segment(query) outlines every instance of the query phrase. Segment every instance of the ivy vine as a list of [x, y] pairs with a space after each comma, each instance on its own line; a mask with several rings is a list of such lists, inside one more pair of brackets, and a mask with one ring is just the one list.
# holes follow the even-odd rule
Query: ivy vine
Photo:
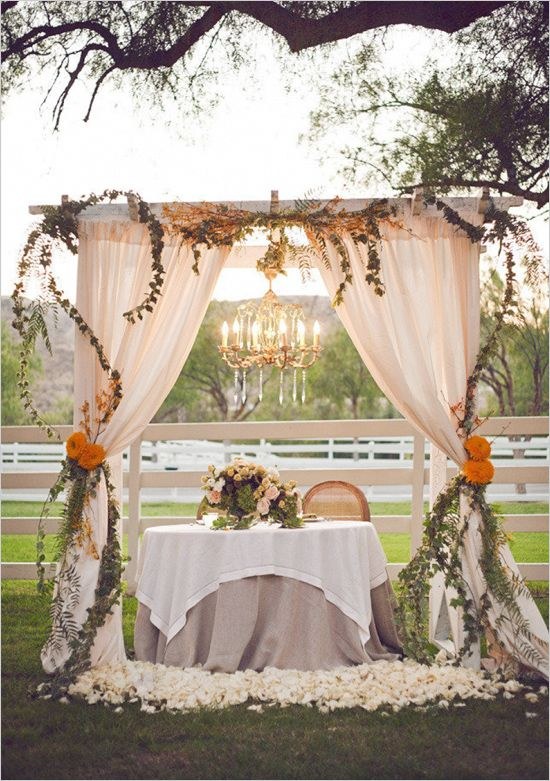
[[[72, 682], [90, 666], [90, 654], [97, 632], [120, 599], [122, 592], [122, 556], [118, 532], [120, 513], [107, 461], [92, 471], [83, 470], [70, 459], [64, 459], [59, 477], [48, 495], [47, 504], [51, 505], [63, 490], [68, 490], [62, 513], [62, 520], [56, 539], [56, 559], [59, 563], [58, 574], [51, 580], [45, 580], [44, 563], [44, 519], [47, 514], [43, 514], [39, 528], [37, 547], [38, 585], [39, 592], [53, 595], [50, 608], [51, 630], [43, 651], [50, 656], [62, 652], [66, 643], [70, 650], [68, 660], [40, 688], [41, 696], [48, 694], [57, 698], [63, 696]], [[80, 600], [80, 580], [77, 567], [80, 555], [90, 555], [100, 560], [98, 579], [93, 602], [83, 626], [76, 624], [73, 613]], [[86, 518], [86, 506], [103, 478], [107, 492], [107, 538], [100, 557], [94, 544], [90, 525]]]
[[[57, 433], [42, 417], [36, 408], [30, 391], [29, 364], [37, 339], [42, 338], [47, 348], [51, 351], [46, 316], [51, 311], [55, 318], [61, 308], [70, 318], [95, 351], [100, 365], [116, 388], [115, 394], [116, 404], [120, 402], [122, 391], [119, 372], [111, 366], [100, 341], [78, 310], [61, 291], [52, 272], [52, 254], [55, 246], [63, 246], [73, 254], [78, 253], [78, 216], [88, 207], [123, 196], [135, 198], [138, 205], [139, 221], [147, 226], [151, 242], [151, 258], [152, 280], [142, 302], [124, 315], [132, 324], [137, 319], [143, 319], [143, 311], [151, 312], [161, 293], [165, 273], [161, 258], [164, 244], [162, 225], [139, 195], [129, 191], [105, 190], [101, 195], [92, 194], [85, 198], [69, 201], [58, 207], [45, 206], [43, 219], [29, 234], [18, 265], [18, 277], [12, 296], [13, 325], [20, 337], [20, 363], [18, 373], [18, 387], [24, 406], [34, 423], [46, 432], [49, 438], [58, 437]], [[37, 300], [24, 300], [25, 285], [32, 276], [41, 282], [42, 292]]]

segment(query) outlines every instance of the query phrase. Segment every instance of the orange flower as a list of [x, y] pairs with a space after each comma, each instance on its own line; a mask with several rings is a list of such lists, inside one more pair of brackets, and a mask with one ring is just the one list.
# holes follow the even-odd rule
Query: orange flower
[[476, 435], [469, 438], [465, 441], [464, 446], [472, 460], [481, 461], [488, 459], [491, 454], [491, 446], [487, 439]]
[[81, 432], [74, 432], [68, 439], [66, 443], [66, 452], [70, 459], [78, 459], [83, 449], [87, 443], [87, 438], [85, 434]]
[[494, 467], [491, 461], [487, 460], [477, 460], [469, 459], [464, 465], [462, 470], [468, 482], [474, 484], [486, 484], [492, 481], [494, 474]]
[[96, 468], [105, 460], [106, 454], [105, 450], [101, 444], [87, 443], [82, 449], [78, 458], [78, 464], [84, 469], [90, 471]]

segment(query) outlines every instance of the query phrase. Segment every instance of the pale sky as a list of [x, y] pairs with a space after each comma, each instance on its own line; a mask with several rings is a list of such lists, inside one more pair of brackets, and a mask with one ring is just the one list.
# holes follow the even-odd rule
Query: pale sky
[[[256, 55], [255, 81], [243, 83], [243, 78], [230, 73], [224, 76], [224, 94], [218, 106], [200, 121], [183, 128], [177, 114], [167, 103], [164, 111], [135, 110], [131, 96], [125, 90], [113, 90], [106, 86], [99, 94], [88, 124], [82, 121], [90, 91], [80, 86], [69, 95], [59, 132], [53, 133], [50, 113], [37, 114], [42, 93], [29, 89], [7, 100], [3, 111], [1, 152], [2, 220], [2, 295], [10, 295], [14, 283], [17, 258], [31, 221], [28, 204], [59, 203], [63, 192], [74, 198], [108, 188], [136, 190], [148, 201], [179, 200], [268, 200], [272, 189], [278, 189], [280, 199], [291, 199], [311, 192], [320, 197], [366, 197], [375, 194], [351, 189], [336, 172], [335, 162], [329, 155], [321, 162], [308, 144], [299, 142], [299, 135], [307, 131], [309, 112], [318, 105], [316, 92], [308, 87], [307, 79], [294, 78], [290, 92], [285, 86], [278, 61], [264, 44]], [[389, 68], [411, 67], [411, 59], [418, 65], [430, 51], [430, 38], [422, 31], [399, 27], [387, 36]], [[223, 272], [214, 296], [243, 298], [243, 290], [253, 298], [265, 290], [264, 277], [253, 270], [241, 271], [229, 270]], [[326, 294], [320, 280], [301, 285], [297, 271], [276, 280], [275, 289], [278, 294]], [[77, 261], [72, 257], [60, 258], [55, 269], [68, 295], [73, 296]], [[538, 236], [546, 240], [546, 224], [533, 225]]]
[[[146, 111], [134, 111], [131, 95], [107, 89], [100, 94], [88, 123], [82, 122], [87, 92], [69, 98], [60, 131], [53, 134], [50, 115], [37, 116], [40, 94], [30, 90], [7, 100], [2, 123], [2, 294], [10, 294], [13, 287], [18, 253], [32, 219], [28, 214], [28, 204], [58, 203], [63, 192], [75, 197], [108, 187], [136, 190], [148, 201], [179, 200], [269, 200], [271, 189], [278, 189], [280, 199], [302, 197], [310, 189], [329, 197], [347, 192], [343, 182], [322, 170], [306, 145], [299, 145], [298, 136], [307, 127], [308, 113], [315, 105], [316, 97], [298, 84], [296, 91], [287, 94], [274, 61], [265, 54], [260, 64], [262, 91], [242, 90], [235, 77], [229, 77], [225, 97], [200, 126], [182, 136], [178, 130], [177, 118], [157, 111], [151, 120]], [[75, 258], [70, 258], [56, 265], [69, 293], [74, 289]], [[311, 284], [296, 292], [303, 294], [325, 292], [322, 286]], [[242, 297], [242, 285], [232, 271], [236, 297]], [[259, 278], [257, 284], [263, 290], [266, 280], [250, 271], [246, 275]], [[288, 285], [277, 280], [279, 293], [288, 292]], [[218, 288], [227, 290], [227, 280], [222, 276]], [[165, 120], [177, 122], [170, 127]]]

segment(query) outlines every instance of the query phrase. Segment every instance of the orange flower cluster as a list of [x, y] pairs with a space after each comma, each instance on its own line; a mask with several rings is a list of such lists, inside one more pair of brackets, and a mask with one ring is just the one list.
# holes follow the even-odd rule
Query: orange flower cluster
[[468, 453], [471, 459], [478, 461], [487, 460], [491, 454], [491, 446], [489, 442], [486, 438], [476, 435], [469, 438], [465, 441], [464, 446]]
[[491, 461], [487, 460], [476, 460], [470, 459], [463, 465], [463, 473], [469, 483], [476, 484], [487, 484], [491, 482], [494, 476], [494, 467]]
[[487, 439], [478, 435], [468, 438], [463, 445], [471, 458], [463, 466], [463, 473], [469, 483], [485, 485], [491, 482], [494, 476], [495, 471], [492, 462], [488, 459], [491, 454], [491, 446]]
[[68, 439], [66, 443], [66, 450], [69, 458], [76, 461], [80, 467], [88, 471], [94, 470], [105, 460], [106, 454], [105, 450], [102, 445], [89, 442], [85, 434], [81, 432], [74, 432]]

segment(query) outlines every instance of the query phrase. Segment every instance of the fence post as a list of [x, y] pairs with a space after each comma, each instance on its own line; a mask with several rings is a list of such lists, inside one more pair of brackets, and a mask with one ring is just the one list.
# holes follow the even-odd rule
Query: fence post
[[125, 570], [125, 574], [127, 585], [127, 594], [134, 595], [137, 584], [137, 568], [139, 552], [141, 516], [141, 436], [130, 445], [129, 462], [128, 499], [128, 554], [130, 559]]
[[231, 454], [230, 449], [232, 445], [232, 441], [227, 439], [223, 439], [224, 459], [224, 463], [227, 464], [231, 463]]
[[424, 437], [420, 433], [415, 433], [413, 439], [413, 464], [412, 487], [411, 528], [410, 552], [412, 558], [422, 542], [423, 523], [423, 495], [424, 491], [425, 441]]

